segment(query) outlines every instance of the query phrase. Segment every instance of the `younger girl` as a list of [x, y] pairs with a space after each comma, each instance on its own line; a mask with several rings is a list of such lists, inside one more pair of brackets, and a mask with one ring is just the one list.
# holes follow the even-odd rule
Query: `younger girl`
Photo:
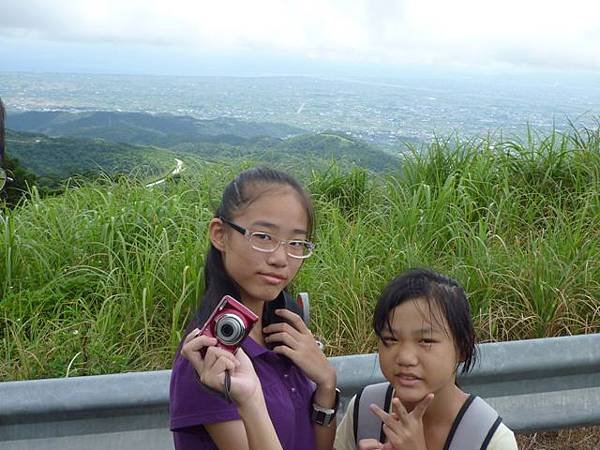
[[[382, 373], [389, 383], [367, 387], [351, 400], [346, 414], [340, 424], [335, 442], [335, 449], [438, 450], [458, 448], [464, 450], [472, 445], [477, 437], [482, 439], [476, 448], [491, 450], [517, 450], [514, 434], [501, 421], [494, 410], [481, 399], [463, 392], [456, 384], [456, 375], [459, 364], [463, 363], [462, 372], [468, 372], [475, 362], [475, 335], [468, 302], [464, 291], [456, 281], [427, 269], [413, 269], [402, 274], [387, 285], [377, 304], [374, 315], [374, 330], [379, 339], [379, 360]], [[372, 398], [374, 390], [382, 390], [384, 399], [387, 394], [391, 400], [387, 411], [365, 399]], [[369, 432], [365, 432], [367, 422], [375, 422]]]
[[[241, 173], [225, 189], [221, 203], [209, 225], [210, 248], [205, 261], [205, 290], [197, 316], [189, 328], [194, 330], [186, 337], [174, 359], [170, 391], [170, 422], [177, 450], [198, 449], [229, 449], [242, 450], [255, 447], [255, 430], [245, 427], [249, 424], [243, 400], [240, 409], [217, 392], [230, 389], [215, 389], [216, 380], [224, 384], [223, 370], [228, 369], [231, 376], [231, 396], [239, 403], [240, 398], [237, 383], [242, 382], [235, 370], [246, 369], [244, 357], [248, 356], [257, 375], [264, 402], [277, 437], [283, 449], [331, 449], [336, 428], [329, 419], [334, 416], [337, 395], [335, 370], [320, 349], [312, 335], [299, 316], [285, 309], [272, 310], [273, 301], [279, 302], [287, 285], [292, 281], [305, 259], [311, 255], [314, 247], [310, 240], [314, 218], [310, 199], [299, 184], [287, 174], [268, 169], [256, 168]], [[260, 318], [234, 358], [217, 348], [209, 347], [203, 359], [198, 350], [216, 343], [196, 334], [222, 297], [227, 294], [240, 301]], [[283, 320], [265, 324], [265, 318], [274, 316]]]

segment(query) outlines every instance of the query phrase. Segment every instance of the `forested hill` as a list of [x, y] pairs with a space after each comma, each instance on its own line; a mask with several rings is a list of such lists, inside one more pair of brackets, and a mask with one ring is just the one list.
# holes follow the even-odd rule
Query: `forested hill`
[[174, 157], [179, 156], [187, 160], [216, 161], [242, 159], [271, 164], [299, 164], [307, 169], [322, 168], [334, 160], [342, 166], [356, 165], [375, 171], [394, 170], [398, 164], [398, 158], [345, 132], [335, 131], [301, 134], [301, 129], [274, 123], [251, 123], [228, 118], [209, 120], [198, 120], [190, 117], [136, 113], [32, 111], [8, 116], [7, 152], [38, 176], [62, 179], [78, 174], [103, 171], [107, 173], [128, 172], [141, 166], [156, 173], [173, 166]]
[[39, 176], [61, 179], [78, 174], [102, 171], [111, 174], [142, 168], [147, 172], [156, 174], [173, 167], [175, 156], [185, 160], [214, 161], [230, 161], [241, 159], [278, 165], [299, 164], [307, 169], [327, 167], [333, 159], [341, 166], [360, 166], [375, 171], [394, 170], [398, 165], [398, 158], [370, 145], [339, 132], [328, 132], [298, 136], [286, 139], [266, 137], [250, 139], [239, 138], [236, 142], [219, 138], [180, 144], [170, 149], [110, 142], [100, 139], [64, 137], [54, 138], [38, 133], [29, 133], [7, 130], [7, 151], [11, 157], [18, 158], [24, 167]]
[[358, 166], [378, 172], [397, 169], [399, 162], [399, 158], [363, 141], [351, 137], [341, 132], [327, 131], [322, 133], [306, 134], [285, 139], [266, 137], [248, 139], [238, 143], [225, 142], [216, 140], [212, 141], [200, 141], [181, 144], [170, 149], [177, 154], [193, 156], [203, 160], [215, 161], [236, 159], [251, 160], [268, 164], [288, 164], [301, 165], [308, 169], [321, 169], [327, 166], [334, 160], [342, 167]]
[[207, 120], [196, 119], [188, 116], [179, 116], [167, 114], [155, 114], [131, 112], [116, 112], [102, 111], [80, 112], [50, 111], [31, 111], [21, 113], [9, 114], [7, 118], [7, 127], [19, 131], [36, 132], [56, 137], [60, 136], [94, 138], [101, 138], [111, 142], [168, 147], [187, 142], [218, 140], [222, 142], [240, 143], [240, 139], [250, 139], [262, 136], [281, 138], [302, 134], [305, 130], [285, 124], [261, 122], [248, 122], [231, 118], [219, 118]]
[[152, 147], [109, 142], [99, 139], [75, 138], [54, 138], [38, 133], [29, 133], [7, 130], [6, 137], [6, 152], [12, 158], [17, 158], [25, 168], [33, 172], [38, 176], [59, 179], [63, 179], [74, 175], [104, 172], [111, 174], [122, 172], [128, 173], [135, 169], [143, 170], [149, 175], [163, 173], [174, 165], [175, 156], [170, 150]]

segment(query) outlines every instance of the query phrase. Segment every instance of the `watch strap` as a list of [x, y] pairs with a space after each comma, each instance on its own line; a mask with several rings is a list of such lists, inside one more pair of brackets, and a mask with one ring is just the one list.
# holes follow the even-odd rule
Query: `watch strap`
[[311, 412], [311, 420], [319, 425], [328, 427], [332, 423], [336, 416], [339, 405], [340, 399], [340, 390], [336, 388], [336, 393], [334, 407], [332, 408], [325, 408], [313, 402]]

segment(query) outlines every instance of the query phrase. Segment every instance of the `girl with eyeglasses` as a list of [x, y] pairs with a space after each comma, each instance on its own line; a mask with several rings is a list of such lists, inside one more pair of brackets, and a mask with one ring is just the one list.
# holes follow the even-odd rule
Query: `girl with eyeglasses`
[[[310, 240], [314, 222], [313, 208], [310, 199], [298, 182], [287, 174], [272, 169], [254, 168], [241, 173], [225, 188], [221, 203], [209, 225], [210, 246], [205, 261], [205, 291], [195, 319], [188, 329], [192, 330], [180, 345], [173, 364], [170, 389], [170, 423], [176, 450], [199, 449], [275, 449], [320, 450], [331, 449], [335, 434], [335, 416], [338, 393], [336, 389], [336, 373], [299, 315], [285, 309], [277, 309], [272, 313], [284, 320], [279, 323], [265, 323], [270, 302], [281, 298], [286, 287], [297, 274], [304, 260], [311, 255], [314, 247]], [[235, 355], [216, 346], [216, 339], [198, 334], [200, 329], [225, 294], [240, 301], [258, 316], [258, 321]]]

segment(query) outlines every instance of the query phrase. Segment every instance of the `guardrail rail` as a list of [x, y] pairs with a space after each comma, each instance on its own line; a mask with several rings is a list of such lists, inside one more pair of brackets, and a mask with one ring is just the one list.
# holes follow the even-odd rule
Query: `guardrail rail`
[[[110, 449], [145, 450], [173, 448], [171, 434], [168, 429], [168, 395], [170, 370], [161, 371], [0, 383], [0, 450], [16, 450], [36, 448], [69, 450], [74, 449], [105, 450]], [[466, 391], [480, 395], [496, 408], [510, 427], [517, 431], [535, 431], [596, 424], [600, 424], [600, 334], [482, 344], [479, 348], [480, 362], [470, 374], [459, 378], [459, 382]], [[376, 354], [330, 357], [337, 370], [344, 405], [361, 386], [383, 380]]]

